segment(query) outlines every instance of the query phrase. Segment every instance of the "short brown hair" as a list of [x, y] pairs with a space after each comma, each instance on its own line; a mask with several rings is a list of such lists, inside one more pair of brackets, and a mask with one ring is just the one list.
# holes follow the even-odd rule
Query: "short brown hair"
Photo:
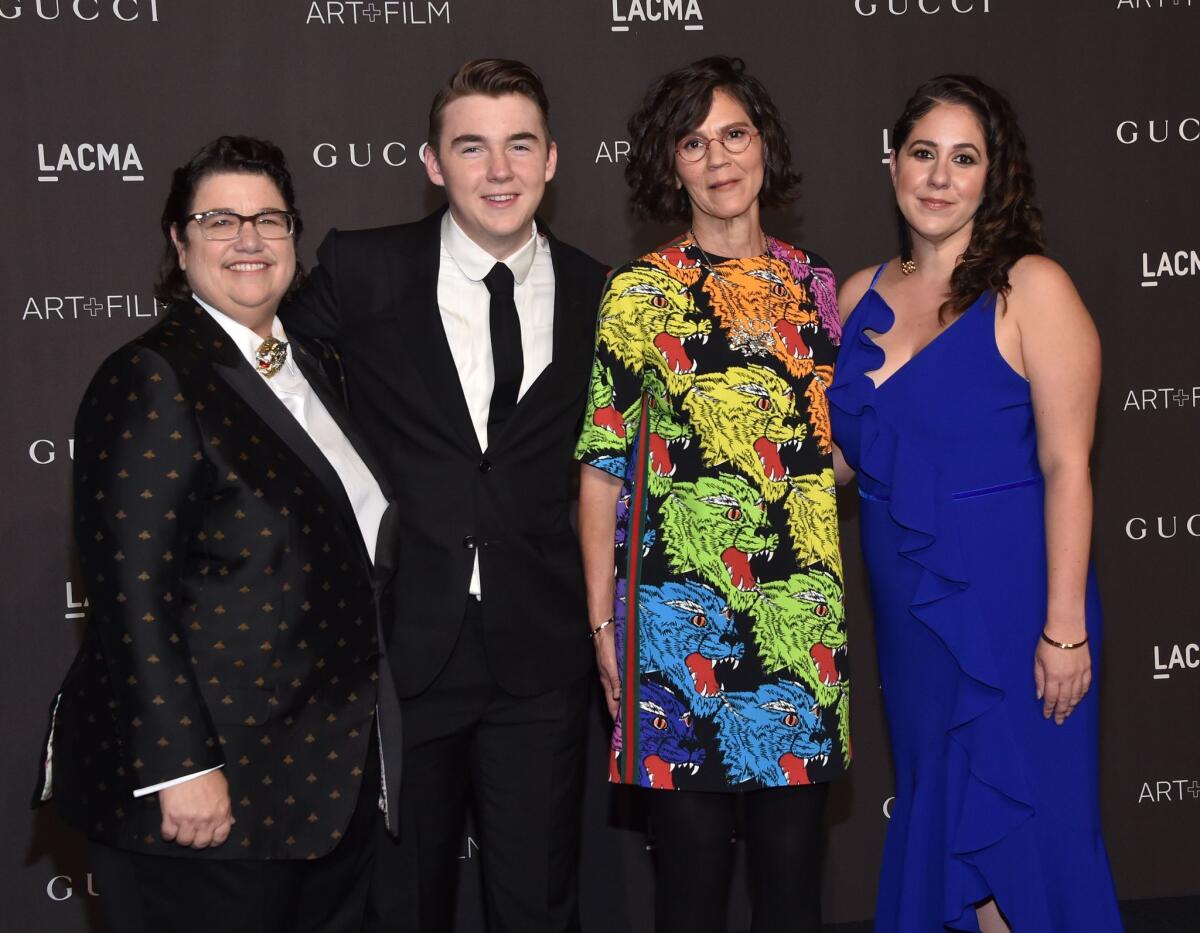
[[[194, 207], [194, 197], [202, 181], [213, 174], [238, 173], [266, 176], [275, 184], [294, 220], [293, 242], [298, 246], [303, 228], [303, 220], [296, 204], [293, 182], [286, 158], [281, 149], [269, 141], [242, 135], [217, 137], [204, 146], [185, 164], [175, 169], [169, 193], [161, 217], [161, 225], [165, 246], [154, 294], [162, 302], [191, 298], [192, 289], [182, 268], [171, 235], [173, 228], [181, 239], [186, 239], [185, 231]], [[302, 265], [297, 260], [295, 277], [289, 288], [289, 294], [303, 282]]]
[[765, 169], [759, 201], [765, 208], [783, 205], [795, 198], [801, 177], [792, 169], [790, 148], [780, 114], [762, 83], [746, 72], [742, 59], [715, 55], [695, 62], [657, 79], [648, 90], [638, 111], [628, 121], [631, 151], [625, 175], [635, 213], [659, 221], [689, 221], [692, 207], [686, 190], [676, 185], [675, 145], [707, 118], [715, 90], [722, 88], [741, 103], [763, 140]]
[[492, 58], [472, 60], [460, 66], [443, 88], [438, 91], [431, 105], [427, 143], [436, 150], [440, 140], [443, 110], [453, 101], [469, 95], [482, 95], [494, 97], [510, 94], [520, 94], [536, 104], [541, 114], [548, 142], [549, 138], [549, 102], [540, 78], [534, 70], [524, 63], [514, 60]]

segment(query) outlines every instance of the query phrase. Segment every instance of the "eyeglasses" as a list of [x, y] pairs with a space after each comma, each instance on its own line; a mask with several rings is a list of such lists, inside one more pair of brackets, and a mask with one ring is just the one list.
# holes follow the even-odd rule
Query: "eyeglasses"
[[676, 151], [680, 158], [687, 162], [696, 162], [704, 158], [709, 146], [714, 142], [720, 142], [725, 150], [732, 155], [746, 151], [754, 138], [758, 137], [760, 134], [744, 126], [733, 126], [726, 129], [721, 136], [708, 138], [697, 135], [687, 136], [677, 144]]
[[205, 239], [212, 240], [235, 240], [240, 236], [243, 224], [252, 223], [257, 234], [265, 239], [285, 239], [293, 236], [295, 228], [295, 215], [289, 212], [274, 210], [265, 210], [252, 215], [243, 215], [229, 210], [219, 209], [190, 215], [189, 220], [195, 221]]

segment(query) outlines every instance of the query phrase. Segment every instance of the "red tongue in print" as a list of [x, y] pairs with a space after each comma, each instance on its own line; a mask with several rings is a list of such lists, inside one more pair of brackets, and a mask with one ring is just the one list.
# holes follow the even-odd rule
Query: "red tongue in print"
[[833, 650], [822, 643], [817, 643], [810, 649], [810, 655], [817, 667], [819, 681], [827, 686], [835, 684], [840, 680], [840, 674], [837, 668]]
[[808, 776], [804, 760], [792, 753], [788, 752], [779, 757], [779, 766], [787, 778], [788, 784], [793, 786], [810, 784], [811, 782]]
[[595, 425], [609, 431], [619, 438], [625, 438], [626, 430], [622, 414], [611, 405], [603, 408], [596, 408], [592, 419]]
[[749, 555], [735, 547], [731, 546], [723, 551], [722, 558], [730, 574], [731, 581], [734, 587], [740, 590], [753, 590], [757, 585], [750, 566]]
[[696, 364], [685, 351], [682, 340], [666, 332], [662, 332], [655, 337], [653, 342], [655, 346], [663, 355], [666, 360], [669, 371], [675, 374], [690, 373], [694, 371]]
[[671, 460], [668, 442], [660, 435], [652, 433], [650, 437], [650, 459], [651, 465], [657, 475], [664, 476], [671, 476], [674, 472], [674, 466]]
[[776, 322], [775, 329], [791, 357], [796, 359], [807, 358], [811, 355], [811, 350], [804, 340], [800, 330], [796, 325], [782, 319]]
[[691, 259], [683, 249], [678, 247], [668, 247], [659, 253], [665, 261], [677, 268], [696, 268], [699, 264], [698, 260]]
[[621, 783], [621, 778], [617, 758], [617, 753], [615, 749], [610, 749], [609, 758], [609, 781], [613, 783]]
[[657, 755], [651, 754], [644, 758], [643, 763], [653, 788], [668, 789], [674, 789], [673, 779], [670, 764]]
[[716, 676], [713, 662], [696, 651], [687, 656], [685, 662], [692, 675], [696, 691], [701, 695], [707, 697], [716, 695], [720, 689]]
[[786, 478], [787, 472], [783, 465], [779, 456], [779, 445], [762, 436], [754, 444], [754, 449], [759, 456], [767, 479], [773, 482], [777, 482]]

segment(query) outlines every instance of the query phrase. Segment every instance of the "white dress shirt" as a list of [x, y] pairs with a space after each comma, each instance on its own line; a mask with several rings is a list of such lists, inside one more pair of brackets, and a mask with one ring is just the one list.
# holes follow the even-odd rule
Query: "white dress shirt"
[[[374, 477], [302, 374], [289, 349], [284, 366], [271, 377], [263, 379], [301, 425], [335, 470], [352, 505], [357, 523], [370, 557], [374, 561], [379, 525], [388, 504]], [[257, 370], [254, 353], [264, 340], [251, 330], [193, 295], [195, 299], [223, 329], [250, 364]], [[219, 766], [136, 790], [133, 795], [138, 798], [218, 770]], [[272, 336], [286, 343], [286, 335], [277, 317], [272, 324]]]
[[[498, 260], [468, 237], [448, 211], [443, 215], [437, 295], [441, 317], [481, 451], [488, 448], [487, 426], [494, 378], [490, 323], [490, 295], [483, 280]], [[504, 260], [515, 277], [514, 298], [520, 323], [524, 371], [517, 399], [523, 395], [552, 360], [555, 283], [549, 243], [533, 225], [527, 242]], [[481, 597], [478, 553], [476, 557], [469, 592]]]

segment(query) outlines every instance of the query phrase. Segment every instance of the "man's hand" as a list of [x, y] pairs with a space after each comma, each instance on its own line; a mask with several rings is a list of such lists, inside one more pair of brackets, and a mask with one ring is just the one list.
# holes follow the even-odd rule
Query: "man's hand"
[[159, 791], [158, 796], [162, 817], [161, 832], [164, 840], [199, 849], [221, 845], [228, 837], [234, 822], [227, 781], [221, 769]]

